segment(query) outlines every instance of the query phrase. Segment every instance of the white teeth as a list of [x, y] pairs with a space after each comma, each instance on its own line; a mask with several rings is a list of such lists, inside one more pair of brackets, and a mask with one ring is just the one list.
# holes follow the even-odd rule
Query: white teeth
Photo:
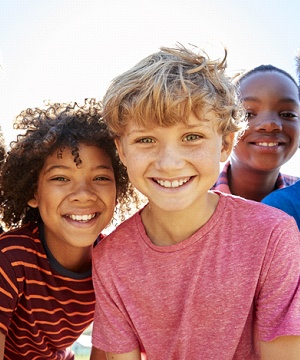
[[68, 215], [72, 220], [77, 221], [88, 221], [95, 217], [96, 215], [94, 212], [93, 214], [85, 215]]
[[262, 143], [257, 143], [258, 146], [264, 146], [269, 147], [276, 146], [280, 145], [276, 142], [260, 142]]
[[182, 186], [182, 185], [190, 180], [190, 178], [187, 178], [183, 180], [177, 180], [171, 181], [165, 180], [167, 181], [161, 180], [156, 180], [157, 183], [162, 186], [168, 188], [176, 188]]

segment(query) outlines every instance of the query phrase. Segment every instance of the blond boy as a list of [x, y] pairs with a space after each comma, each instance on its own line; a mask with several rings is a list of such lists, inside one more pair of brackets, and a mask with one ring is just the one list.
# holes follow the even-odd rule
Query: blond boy
[[145, 357], [149, 360], [250, 359], [300, 359], [300, 303], [298, 286], [300, 271], [300, 251], [298, 230], [292, 218], [264, 205], [210, 190], [219, 175], [219, 162], [227, 160], [236, 139], [236, 135], [244, 126], [242, 113], [232, 85], [225, 75], [226, 56], [222, 61], [212, 61], [206, 56], [179, 46], [175, 49], [163, 48], [159, 52], [148, 57], [113, 81], [104, 98], [104, 116], [114, 136], [121, 160], [127, 168], [130, 180], [150, 201], [145, 207], [122, 225], [96, 248], [93, 254], [93, 278], [96, 295], [96, 306], [91, 360], [97, 360], [99, 349], [105, 350], [107, 359], [122, 360], [139, 360]]

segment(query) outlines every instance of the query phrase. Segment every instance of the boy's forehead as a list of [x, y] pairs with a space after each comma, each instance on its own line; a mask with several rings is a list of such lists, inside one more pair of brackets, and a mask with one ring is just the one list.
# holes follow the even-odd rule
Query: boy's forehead
[[125, 132], [129, 135], [132, 133], [139, 132], [149, 131], [159, 127], [164, 128], [168, 128], [174, 126], [179, 126], [191, 128], [195, 127], [204, 126], [210, 126], [213, 122], [215, 125], [218, 119], [216, 115], [213, 111], [205, 113], [205, 116], [200, 116], [202, 117], [197, 116], [193, 113], [191, 113], [187, 120], [182, 119], [182, 121], [178, 121], [174, 122], [170, 121], [165, 124], [160, 124], [156, 121], [152, 121], [150, 120], [146, 122], [142, 123], [138, 122], [133, 117], [128, 119]]

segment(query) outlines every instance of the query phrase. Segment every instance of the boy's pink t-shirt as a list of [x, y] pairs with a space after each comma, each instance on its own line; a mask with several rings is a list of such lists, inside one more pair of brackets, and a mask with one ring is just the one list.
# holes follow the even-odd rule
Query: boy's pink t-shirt
[[215, 213], [203, 227], [188, 239], [176, 245], [163, 247], [155, 246], [146, 235], [139, 213], [124, 223], [95, 248], [93, 256], [93, 277], [96, 294], [96, 307], [92, 340], [94, 346], [108, 352], [127, 353], [138, 347], [147, 354], [147, 359], [189, 360], [210, 359], [260, 359], [257, 351], [258, 339], [269, 341], [281, 335], [300, 335], [300, 291], [298, 287], [300, 274], [300, 247], [299, 232], [294, 220], [282, 212], [262, 204], [229, 195], [220, 194], [220, 200]]

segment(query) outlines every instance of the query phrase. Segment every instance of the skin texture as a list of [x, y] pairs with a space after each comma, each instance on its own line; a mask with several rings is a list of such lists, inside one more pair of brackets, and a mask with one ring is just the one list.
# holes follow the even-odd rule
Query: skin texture
[[[207, 119], [201, 121], [192, 114], [189, 118], [189, 125], [179, 124], [169, 127], [158, 127], [151, 129], [137, 127], [133, 121], [129, 121], [125, 135], [116, 142], [120, 157], [127, 169], [129, 177], [134, 186], [149, 199], [149, 205], [142, 213], [142, 219], [148, 235], [153, 242], [158, 245], [169, 245], [184, 240], [192, 234], [208, 220], [214, 211], [218, 201], [218, 196], [208, 191], [217, 179], [219, 172], [219, 163], [227, 159], [231, 150], [233, 138], [228, 137], [226, 146], [223, 146], [223, 138], [215, 129], [215, 120]], [[199, 217], [195, 217], [194, 213], [198, 213]]]
[[267, 71], [253, 74], [241, 81], [240, 88], [240, 95], [248, 115], [249, 126], [233, 150], [231, 161], [231, 170], [229, 173], [229, 185], [232, 193], [252, 200], [259, 201], [273, 190], [281, 167], [285, 163], [293, 156], [299, 146], [300, 127], [299, 112], [299, 97], [298, 90], [293, 81], [283, 74], [276, 71]]
[[[109, 222], [113, 215], [115, 205], [116, 193], [114, 173], [110, 158], [103, 150], [96, 147], [81, 144], [79, 150], [83, 163], [77, 168], [74, 159], [69, 149], [65, 149], [60, 159], [55, 152], [48, 157], [39, 175], [37, 190], [34, 197], [27, 203], [32, 207], [38, 207], [44, 224], [46, 242], [54, 257], [59, 261], [61, 265], [72, 271], [83, 271], [90, 266], [93, 244], [99, 233]], [[93, 215], [92, 219], [81, 221], [72, 219], [70, 215]]]
[[264, 360], [299, 360], [300, 356], [300, 345], [299, 336], [284, 336], [276, 339], [270, 342], [260, 342], [261, 359]]
[[[299, 360], [300, 346], [298, 337], [291, 336], [289, 337], [281, 337], [274, 340], [270, 342], [260, 342], [261, 360]], [[134, 351], [124, 354], [117, 354], [107, 353], [105, 357], [103, 357], [103, 352], [93, 347], [90, 360], [143, 360], [142, 356], [138, 349], [135, 349]]]
[[139, 350], [140, 349], [136, 349], [131, 352], [124, 354], [120, 354], [106, 353], [106, 355], [100, 350], [94, 347], [92, 347], [91, 356], [90, 355], [90, 360], [142, 360], [141, 354]]

